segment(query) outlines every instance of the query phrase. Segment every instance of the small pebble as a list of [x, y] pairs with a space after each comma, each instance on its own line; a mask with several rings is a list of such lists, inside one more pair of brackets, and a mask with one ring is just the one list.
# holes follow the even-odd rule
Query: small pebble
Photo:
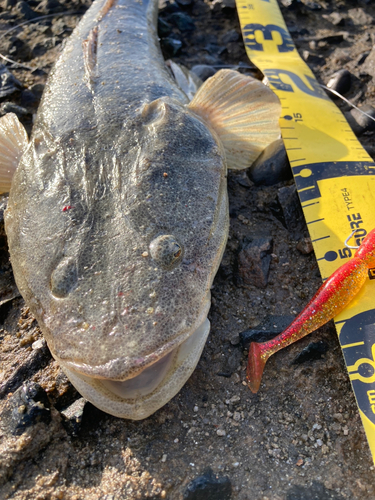
[[226, 436], [226, 431], [222, 429], [217, 429], [216, 434], [219, 436]]
[[41, 348], [45, 346], [46, 343], [44, 339], [40, 339], [34, 342], [33, 342], [32, 346], [31, 346], [33, 350], [36, 350]]
[[167, 454], [163, 454], [161, 460], [161, 462], [166, 462], [167, 458]]
[[[366, 132], [370, 131], [375, 130], [375, 110], [372, 106], [368, 105], [364, 105], [357, 109], [352, 109], [349, 113], [345, 113], [347, 120], [353, 131], [357, 136], [361, 135]], [[365, 112], [366, 114], [362, 113]]]
[[313, 250], [313, 246], [310, 238], [302, 238], [298, 243], [296, 247], [298, 251], [300, 251], [302, 254], [306, 255], [310, 254]]

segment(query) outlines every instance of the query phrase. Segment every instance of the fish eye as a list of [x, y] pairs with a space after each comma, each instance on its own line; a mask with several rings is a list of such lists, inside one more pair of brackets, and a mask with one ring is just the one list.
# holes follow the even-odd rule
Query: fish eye
[[177, 266], [181, 262], [183, 255], [183, 248], [181, 244], [177, 240], [175, 236], [171, 235], [161, 235], [156, 238], [151, 242], [150, 247], [150, 252], [151, 256], [159, 265], [165, 269], [171, 269]]
[[73, 258], [65, 258], [59, 263], [52, 273], [51, 278], [51, 291], [54, 296], [58, 298], [64, 298], [74, 289], [76, 285], [78, 280], [78, 276], [76, 264]]

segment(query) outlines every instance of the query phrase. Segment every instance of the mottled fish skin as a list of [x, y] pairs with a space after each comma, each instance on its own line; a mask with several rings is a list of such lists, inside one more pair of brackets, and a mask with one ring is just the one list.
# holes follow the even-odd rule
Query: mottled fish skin
[[[22, 157], [14, 178], [5, 219], [12, 264], [19, 289], [39, 323], [54, 356], [82, 394], [104, 411], [125, 418], [144, 418], [166, 403], [181, 387], [195, 367], [208, 333], [206, 318], [210, 303], [210, 288], [225, 247], [228, 229], [228, 206], [226, 190], [226, 168], [221, 144], [216, 135], [193, 113], [186, 108], [187, 98], [175, 85], [166, 70], [157, 45], [156, 26], [157, 2], [129, 0], [108, 1], [96, 0], [67, 43], [49, 78], [27, 150]], [[165, 380], [149, 395], [126, 399], [111, 392], [101, 381], [125, 381], [173, 350], [173, 357]], [[178, 360], [178, 347], [200, 326], [202, 331], [193, 356], [186, 365]]]

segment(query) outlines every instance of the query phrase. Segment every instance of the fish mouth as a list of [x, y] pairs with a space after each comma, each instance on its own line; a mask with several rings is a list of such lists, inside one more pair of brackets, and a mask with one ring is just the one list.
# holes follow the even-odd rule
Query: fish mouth
[[108, 413], [118, 417], [137, 420], [146, 418], [168, 402], [180, 390], [196, 367], [210, 330], [210, 323], [207, 317], [210, 304], [209, 298], [196, 325], [199, 325], [185, 339], [153, 363], [147, 366], [134, 376], [125, 380], [116, 380], [108, 378], [97, 378], [89, 376], [73, 369], [58, 358], [62, 368], [72, 383], [82, 396], [99, 408]]
[[162, 382], [173, 365], [179, 365], [187, 355], [194, 342], [199, 341], [199, 338], [203, 336], [210, 326], [207, 317], [204, 322], [182, 343], [150, 366], [146, 368], [134, 377], [124, 381], [119, 381], [103, 379], [101, 381], [102, 385], [117, 396], [126, 399], [133, 399], [147, 396], [155, 390]]

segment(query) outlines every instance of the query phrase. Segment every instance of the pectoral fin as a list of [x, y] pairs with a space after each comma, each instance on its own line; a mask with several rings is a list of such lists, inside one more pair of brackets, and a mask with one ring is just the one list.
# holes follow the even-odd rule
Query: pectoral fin
[[28, 143], [28, 137], [25, 129], [14, 113], [9, 113], [0, 118], [0, 193], [9, 192], [13, 175], [18, 165], [20, 159]]
[[242, 169], [250, 167], [253, 162], [266, 147], [280, 137], [279, 121], [281, 106], [278, 98], [272, 91], [259, 81], [232, 70], [221, 70], [203, 84], [198, 91], [188, 107], [202, 118], [207, 124], [213, 128], [220, 138], [225, 149], [228, 168], [235, 169]]

